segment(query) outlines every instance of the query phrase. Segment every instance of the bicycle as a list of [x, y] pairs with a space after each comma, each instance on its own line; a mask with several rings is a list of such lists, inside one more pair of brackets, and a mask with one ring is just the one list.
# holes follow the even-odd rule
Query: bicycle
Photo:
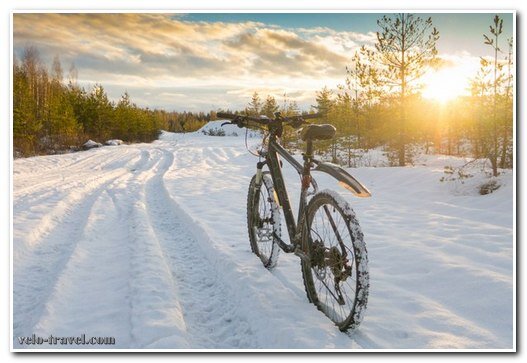
[[[313, 142], [317, 140], [329, 140], [335, 136], [336, 128], [332, 125], [309, 124], [306, 120], [321, 117], [317, 114], [288, 117], [276, 113], [274, 118], [245, 116], [219, 112], [218, 118], [231, 120], [222, 124], [234, 124], [241, 128], [254, 126], [268, 131], [267, 151], [262, 148], [256, 155], [260, 158], [256, 166], [256, 172], [250, 182], [247, 200], [247, 224], [251, 248], [268, 270], [276, 266], [280, 250], [300, 256], [304, 284], [308, 299], [343, 331], [356, 329], [362, 321], [368, 300], [369, 280], [367, 251], [359, 223], [353, 210], [345, 200], [332, 190], [319, 190], [316, 182], [311, 175], [311, 171], [321, 171], [334, 177], [339, 183], [358, 197], [367, 197], [371, 195], [368, 189], [338, 165], [317, 160], [313, 155]], [[278, 154], [299, 173], [301, 181], [300, 201], [296, 221], [292, 210], [282, 172], [282, 165]], [[285, 126], [302, 127], [301, 137], [306, 144], [302, 165], [278, 143]], [[281, 237], [281, 209], [283, 212], [290, 243], [285, 242]], [[265, 165], [269, 170], [263, 171]]]

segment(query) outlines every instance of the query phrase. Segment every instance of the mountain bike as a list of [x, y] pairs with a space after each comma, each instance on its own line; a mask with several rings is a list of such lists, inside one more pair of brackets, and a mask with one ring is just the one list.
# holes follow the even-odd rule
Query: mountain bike
[[[311, 171], [319, 171], [329, 174], [357, 197], [369, 197], [371, 192], [340, 166], [315, 159], [313, 153], [313, 141], [333, 139], [337, 130], [330, 124], [309, 124], [306, 120], [321, 117], [317, 114], [283, 117], [278, 112], [274, 118], [245, 116], [218, 112], [218, 118], [231, 120], [222, 124], [234, 124], [241, 128], [260, 128], [266, 131], [267, 148], [262, 148], [258, 153], [259, 160], [256, 165], [256, 172], [250, 182], [247, 200], [247, 224], [251, 248], [268, 270], [276, 266], [280, 250], [300, 256], [303, 279], [308, 299], [343, 331], [354, 330], [361, 323], [368, 299], [369, 281], [367, 250], [356, 215], [348, 203], [338, 194], [331, 190], [319, 190], [316, 182], [311, 175]], [[283, 176], [281, 158], [289, 163], [299, 174], [301, 183], [298, 216], [294, 217]], [[301, 138], [307, 145], [302, 155], [303, 163], [298, 161], [279, 144], [285, 126], [301, 129]], [[290, 243], [284, 241], [281, 234], [282, 209]]]

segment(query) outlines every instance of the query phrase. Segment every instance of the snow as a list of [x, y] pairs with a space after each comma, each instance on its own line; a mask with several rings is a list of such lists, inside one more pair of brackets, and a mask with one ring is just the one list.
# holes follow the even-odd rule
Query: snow
[[[370, 271], [370, 295], [364, 319], [357, 332], [343, 334], [307, 300], [303, 285], [298, 256], [281, 253], [276, 268], [270, 273], [250, 250], [246, 224], [246, 198], [249, 181], [255, 171], [256, 158], [248, 153], [241, 137], [209, 137], [200, 132], [174, 135], [165, 131], [155, 143], [123, 145], [118, 148], [99, 148], [77, 153], [18, 159], [13, 161], [13, 348], [98, 349], [108, 348], [199, 349], [514, 349], [513, 290], [513, 174], [505, 170], [498, 178], [500, 188], [489, 195], [478, 195], [477, 186], [486, 180], [478, 166], [470, 170], [474, 177], [461, 181], [440, 181], [446, 165], [463, 165], [463, 159], [430, 154], [412, 168], [363, 167], [348, 170], [372, 192], [372, 198], [356, 198], [327, 175], [314, 173], [321, 190], [332, 188], [354, 209], [365, 237]], [[21, 346], [18, 336], [77, 336], [84, 333], [88, 336], [114, 336], [116, 346]], [[284, 164], [284, 173], [294, 211], [298, 204], [300, 182], [295, 170]], [[258, 144], [260, 138], [249, 139], [249, 146]]]
[[105, 145], [112, 146], [117, 146], [123, 144], [123, 141], [119, 139], [110, 139], [105, 142]]
[[100, 147], [102, 146], [102, 144], [94, 141], [90, 139], [84, 144], [83, 145], [84, 149], [88, 149]]
[[246, 131], [248, 137], [251, 138], [260, 137], [260, 132], [253, 130], [248, 130], [244, 128], [239, 128], [238, 126], [229, 124], [222, 126], [221, 125], [226, 122], [229, 122], [229, 120], [217, 120], [215, 121], [210, 121], [196, 132], [209, 136], [215, 136], [210, 134], [224, 133], [223, 137], [224, 136], [239, 137], [245, 137]]

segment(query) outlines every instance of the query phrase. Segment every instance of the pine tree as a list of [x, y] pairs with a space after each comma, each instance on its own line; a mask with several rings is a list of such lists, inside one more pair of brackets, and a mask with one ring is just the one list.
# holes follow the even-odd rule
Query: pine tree
[[403, 167], [407, 163], [406, 146], [408, 142], [407, 131], [407, 100], [415, 88], [420, 77], [424, 74], [427, 65], [435, 59], [437, 53], [436, 43], [439, 38], [439, 32], [433, 27], [431, 18], [424, 20], [411, 14], [400, 13], [392, 17], [384, 16], [376, 22], [381, 29], [377, 33], [377, 40], [376, 47], [380, 61], [384, 66], [384, 71], [382, 75], [382, 80], [386, 87], [395, 88], [398, 95], [399, 120], [397, 149], [399, 165]]
[[500, 168], [512, 167], [513, 165], [512, 145], [513, 129], [513, 85], [514, 81], [513, 66], [513, 38], [507, 39], [508, 50], [508, 54], [506, 58], [507, 66], [507, 71], [505, 81], [505, 95], [504, 93], [505, 101], [505, 107], [504, 114], [505, 112], [504, 122], [502, 126], [502, 146], [500, 161]]
[[262, 108], [261, 113], [262, 114], [270, 118], [274, 118], [274, 114], [279, 110], [279, 107], [274, 97], [270, 95], [268, 95]]
[[316, 93], [316, 105], [312, 106], [316, 111], [322, 115], [320, 119], [323, 122], [328, 122], [328, 116], [334, 105], [333, 92], [325, 86], [322, 90]]
[[[333, 92], [325, 86], [322, 90], [316, 93], [316, 99], [317, 105], [312, 106], [317, 112], [321, 114], [320, 121], [322, 123], [326, 123], [335, 124], [337, 120], [335, 113], [335, 100], [333, 97]], [[332, 162], [337, 162], [337, 136], [328, 142], [319, 142], [320, 150], [325, 150], [328, 146], [332, 146], [331, 147]], [[339, 134], [338, 125], [334, 125], [337, 126], [337, 135]]]
[[134, 121], [133, 108], [136, 105], [132, 105], [128, 92], [125, 92], [121, 97], [116, 106], [115, 111], [115, 121], [112, 130], [112, 138], [124, 139], [126, 140], [131, 139], [135, 128], [133, 125]]
[[[485, 45], [489, 45], [493, 51], [493, 57], [490, 61], [481, 57], [481, 66], [480, 73], [487, 74], [487, 85], [486, 92], [482, 93], [481, 98], [485, 112], [483, 116], [484, 134], [481, 140], [482, 150], [485, 157], [488, 158], [491, 164], [493, 176], [497, 176], [499, 163], [505, 166], [508, 150], [513, 141], [508, 137], [512, 132], [512, 93], [510, 88], [512, 75], [512, 47], [509, 51], [509, 56], [510, 60], [507, 60], [507, 71], [503, 72], [505, 63], [498, 57], [501, 52], [500, 45], [500, 36], [503, 32], [503, 20], [496, 14], [493, 19], [493, 24], [489, 26], [491, 35], [484, 34], [483, 36]], [[500, 153], [502, 159], [500, 163]]]
[[63, 85], [63, 72], [59, 57], [56, 55], [53, 61], [47, 106], [47, 111], [44, 125], [46, 130], [46, 139], [48, 143], [47, 147], [52, 150], [62, 149], [75, 143], [80, 129], [74, 114], [72, 105], [68, 101], [67, 90]]
[[259, 116], [260, 114], [262, 105], [261, 102], [258, 92], [255, 91], [252, 96], [252, 98], [248, 105], [248, 107], [246, 110], [247, 114], [253, 116]]
[[[374, 52], [363, 46], [360, 50], [356, 51], [352, 59], [351, 65], [346, 67], [346, 75], [345, 84], [339, 86], [339, 92], [336, 106], [339, 110], [339, 126], [347, 137], [348, 157], [348, 166], [351, 162], [351, 151], [352, 147], [359, 149], [365, 147], [365, 139], [369, 132], [371, 132], [372, 125], [366, 125], [366, 121], [374, 118], [373, 115], [374, 106], [377, 102], [381, 93], [378, 77], [378, 71], [374, 63]], [[352, 144], [355, 139], [355, 145]]]
[[[96, 141], [102, 141], [109, 136], [110, 130], [110, 120], [112, 119], [112, 115], [113, 108], [102, 85], [96, 84], [93, 88], [91, 93], [88, 98], [88, 107], [86, 116], [87, 118], [86, 131], [96, 139]], [[139, 131], [134, 129], [134, 135]]]

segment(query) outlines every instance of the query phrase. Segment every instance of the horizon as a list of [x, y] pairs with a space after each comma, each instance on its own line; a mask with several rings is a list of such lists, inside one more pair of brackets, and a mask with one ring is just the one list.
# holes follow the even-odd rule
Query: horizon
[[[44, 64], [49, 67], [54, 56], [58, 55], [66, 75], [71, 63], [75, 65], [79, 75], [78, 84], [88, 90], [95, 84], [102, 84], [111, 100], [117, 101], [125, 91], [138, 106], [169, 111], [205, 112], [221, 109], [239, 109], [245, 107], [256, 90], [263, 99], [269, 94], [275, 97], [278, 103], [282, 103], [284, 92], [289, 100], [296, 101], [302, 111], [307, 111], [314, 102], [316, 92], [326, 86], [332, 90], [343, 83], [346, 75], [345, 67], [350, 63], [353, 53], [362, 45], [371, 45], [375, 43], [376, 20], [386, 13], [13, 13], [13, 54], [17, 59], [28, 45], [38, 49]], [[491, 55], [491, 49], [483, 44], [483, 34], [487, 33], [494, 13], [416, 13], [423, 18], [430, 16], [441, 37], [437, 44], [439, 56], [446, 64], [444, 68], [426, 73], [424, 95], [437, 100], [461, 96], [479, 67], [479, 58]], [[513, 35], [514, 12], [498, 14], [504, 18], [503, 42]]]

